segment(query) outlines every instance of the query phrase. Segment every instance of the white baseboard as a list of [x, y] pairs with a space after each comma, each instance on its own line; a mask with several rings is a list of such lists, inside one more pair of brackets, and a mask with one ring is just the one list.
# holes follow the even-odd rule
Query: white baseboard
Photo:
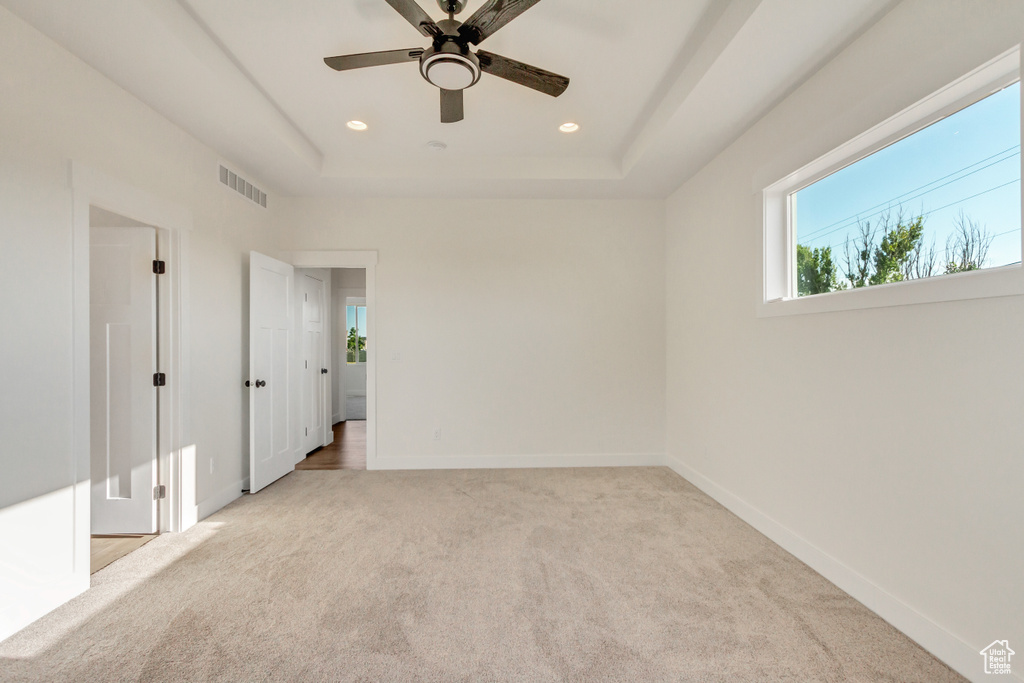
[[579, 454], [533, 455], [469, 456], [419, 456], [377, 457], [374, 463], [368, 463], [368, 469], [387, 470], [458, 469], [548, 468], [585, 467], [659, 466], [664, 464], [664, 455], [648, 453], [625, 453], [623, 454]]
[[240, 497], [243, 489], [248, 488], [247, 481], [241, 480], [224, 488], [215, 494], [200, 502], [196, 507], [196, 518], [201, 521]]
[[[962, 675], [972, 681], [987, 680], [983, 672], [980, 650], [985, 644], [975, 648], [935, 623], [877, 585], [775, 520], [673, 456], [666, 456], [664, 464], [787, 551], [799, 559]], [[1015, 672], [1012, 679], [1024, 680]]]
[[339, 412], [332, 415], [332, 425], [336, 424], [342, 421], [342, 414]]
[[13, 599], [0, 608], [0, 642], [23, 629], [38, 619], [88, 590], [90, 583], [89, 577], [69, 576], [65, 579], [55, 581], [51, 578], [43, 585], [34, 586], [28, 590], [12, 591]]

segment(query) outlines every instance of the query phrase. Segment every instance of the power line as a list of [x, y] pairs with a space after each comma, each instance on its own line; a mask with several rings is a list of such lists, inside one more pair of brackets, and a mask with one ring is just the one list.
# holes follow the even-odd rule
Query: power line
[[[891, 206], [893, 202], [897, 201], [909, 194], [916, 192], [934, 184], [958, 174], [966, 170], [1000, 156], [1009, 152], [1020, 148], [1020, 143], [967, 166], [961, 168], [951, 173], [899, 195], [865, 210], [870, 211], [885, 206]], [[810, 237], [822, 231], [861, 215], [858, 213], [839, 220], [823, 227], [808, 233], [806, 237]], [[1008, 159], [1017, 155], [1011, 155]]]
[[1020, 182], [1020, 178], [1018, 178], [988, 189], [965, 198], [931, 210], [920, 215], [927, 216], [931, 214], [975, 198], [1010, 185]]
[[[923, 217], [978, 197], [983, 195], [1003, 188], [1013, 184], [1020, 182], [1020, 177], [997, 186], [985, 190], [975, 194], [936, 208], [924, 213], [920, 214]], [[1017, 232], [1017, 230], [1012, 230], [1008, 232]], [[1007, 233], [1001, 233], [997, 236]]]
[[[990, 188], [978, 193], [943, 206], [935, 208], [918, 215], [922, 217], [925, 217], [949, 207], [969, 200], [1015, 183], [1020, 182], [1020, 178], [1016, 178], [1000, 185]], [[812, 238], [808, 243], [815, 241], [846, 228], [851, 227], [854, 223], [842, 226], [822, 235]], [[875, 214], [871, 214], [868, 218], [884, 213], [884, 211], [880, 211]]]
[[996, 234], [991, 237], [993, 240], [999, 237], [1007, 235], [1014, 233], [1020, 233], [1020, 229], [1018, 228]]
[[[843, 224], [825, 233], [817, 234], [829, 227], [836, 225], [835, 223], [810, 233], [806, 237], [808, 242], [812, 242], [839, 231], [848, 228], [862, 220], [880, 215], [888, 211], [894, 201], [911, 193], [917, 190], [913, 190], [890, 200], [888, 203], [879, 204], [871, 208], [876, 208], [880, 206], [885, 206], [885, 208], [866, 215], [858, 214], [854, 215], [842, 220]], [[907, 201], [919, 198], [929, 193], [942, 188], [971, 176], [995, 165], [1011, 159], [1019, 155], [1019, 151], [1011, 155], [970, 172], [909, 198]], [[948, 175], [921, 187], [926, 187], [949, 177]], [[949, 175], [953, 175], [971, 167], [969, 166]], [[852, 218], [854, 222], [847, 222], [851, 220]]]

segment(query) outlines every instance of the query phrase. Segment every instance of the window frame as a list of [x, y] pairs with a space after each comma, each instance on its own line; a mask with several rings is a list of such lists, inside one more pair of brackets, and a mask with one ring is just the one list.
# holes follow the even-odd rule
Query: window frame
[[[758, 317], [767, 317], [1017, 295], [1024, 294], [1024, 266], [1017, 264], [806, 296], [797, 296], [796, 250], [791, 197], [798, 191], [1019, 81], [1021, 73], [1021, 49], [1018, 45], [890, 118], [763, 189], [763, 291], [757, 310]], [[1022, 255], [1024, 251], [1024, 233], [1022, 229]], [[1022, 114], [1022, 139], [1024, 135], [1024, 118]]]

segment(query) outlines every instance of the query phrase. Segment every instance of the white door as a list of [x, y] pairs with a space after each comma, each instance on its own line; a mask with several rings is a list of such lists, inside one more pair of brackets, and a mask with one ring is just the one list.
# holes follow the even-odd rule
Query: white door
[[301, 423], [301, 431], [299, 435], [303, 445], [301, 453], [306, 454], [325, 444], [325, 392], [327, 373], [324, 343], [325, 296], [326, 292], [323, 276], [318, 272], [307, 272], [299, 274], [301, 294], [301, 362], [298, 369], [302, 376]]
[[256, 252], [250, 252], [250, 371], [249, 375], [250, 417], [250, 492], [255, 493], [294, 469], [294, 457], [291, 440], [290, 389], [291, 336], [294, 317], [293, 304], [294, 271], [292, 266]]
[[93, 227], [90, 232], [90, 381], [91, 403], [91, 532], [95, 534], [154, 533], [157, 529], [157, 508], [154, 491], [157, 481], [157, 388], [153, 382], [157, 369], [156, 340], [156, 277], [153, 267], [156, 251], [156, 230], [148, 227]]

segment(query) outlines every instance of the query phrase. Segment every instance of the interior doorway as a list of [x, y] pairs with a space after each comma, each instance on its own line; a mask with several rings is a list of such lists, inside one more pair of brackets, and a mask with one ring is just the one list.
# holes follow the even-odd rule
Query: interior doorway
[[89, 212], [89, 272], [90, 510], [90, 570], [94, 572], [144, 544], [158, 533], [160, 489], [159, 444], [159, 387], [167, 382], [159, 373], [160, 361], [158, 328], [160, 319], [159, 276], [161, 272], [159, 229], [92, 205]]
[[[302, 358], [298, 369], [302, 378], [302, 425], [298, 434], [300, 441], [306, 438], [303, 456], [296, 464], [296, 469], [367, 469], [367, 384], [370, 353], [369, 317], [367, 302], [367, 273], [365, 268], [332, 268], [328, 269], [297, 269], [297, 278], [310, 280], [301, 286], [300, 302], [307, 310], [303, 313], [300, 334], [299, 352]], [[326, 425], [330, 425], [330, 435], [325, 435], [318, 443], [307, 439], [308, 430], [317, 427], [306, 406], [318, 407], [316, 402], [321, 395], [325, 399]], [[324, 373], [311, 373], [307, 368], [321, 357], [327, 365]], [[308, 303], [312, 299], [326, 302], [322, 315], [314, 312], [315, 305]], [[321, 283], [326, 283], [327, 297], [315, 299]]]
[[[329, 269], [331, 273], [331, 342], [330, 347], [331, 425], [345, 424], [344, 433], [332, 427], [329, 448], [338, 448], [348, 439], [365, 442], [360, 448], [365, 450], [365, 467], [370, 470], [377, 469], [376, 442], [377, 409], [376, 404], [377, 380], [376, 289], [376, 268], [378, 257], [377, 251], [298, 251], [289, 253], [289, 260], [296, 269]], [[341, 389], [341, 378], [348, 364], [346, 357], [344, 369], [339, 358], [343, 349], [347, 349], [347, 336], [345, 346], [341, 346], [340, 319], [337, 309], [344, 297], [338, 290], [348, 281], [340, 271], [359, 270], [362, 274], [361, 285], [352, 288], [364, 293], [365, 305], [365, 420], [350, 421], [346, 407], [342, 413], [341, 391], [347, 396], [350, 388]], [[304, 458], [296, 465], [297, 469], [304, 469], [304, 463], [312, 464], [311, 458]], [[363, 427], [365, 438], [357, 437], [357, 427]]]

